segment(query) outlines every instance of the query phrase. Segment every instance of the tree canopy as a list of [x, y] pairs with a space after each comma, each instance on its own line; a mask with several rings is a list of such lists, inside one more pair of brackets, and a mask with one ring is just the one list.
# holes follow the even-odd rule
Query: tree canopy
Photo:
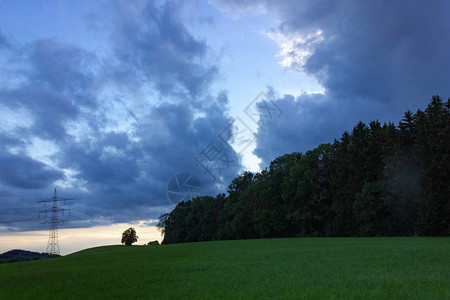
[[134, 228], [130, 227], [130, 228], [124, 231], [122, 235], [121, 243], [127, 245], [127, 246], [131, 246], [133, 242], [134, 243], [137, 242], [138, 237]]
[[162, 215], [158, 226], [165, 234], [163, 244], [171, 243], [231, 239], [308, 236], [398, 236], [421, 235], [450, 235], [449, 169], [450, 163], [449, 119], [450, 99], [445, 104], [439, 96], [433, 96], [432, 101], [424, 111], [419, 110], [415, 113], [407, 111], [398, 125], [373, 121], [368, 124], [360, 122], [349, 132], [344, 132], [341, 138], [330, 144], [323, 144], [308, 152], [286, 154], [273, 160], [268, 169], [257, 173], [246, 172], [233, 179], [228, 188], [228, 195], [206, 196], [179, 203], [170, 213]]

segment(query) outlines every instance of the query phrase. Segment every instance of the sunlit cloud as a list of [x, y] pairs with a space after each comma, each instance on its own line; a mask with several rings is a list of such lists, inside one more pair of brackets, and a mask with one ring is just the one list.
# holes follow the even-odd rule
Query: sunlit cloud
[[264, 32], [264, 34], [278, 44], [280, 48], [280, 52], [276, 55], [281, 58], [280, 64], [281, 66], [304, 72], [305, 70], [305, 65], [309, 59], [313, 54], [318, 43], [322, 42], [324, 39], [323, 33], [320, 29], [313, 33], [307, 34], [301, 34], [297, 32], [289, 32], [285, 33], [280, 30], [275, 30], [268, 32]]

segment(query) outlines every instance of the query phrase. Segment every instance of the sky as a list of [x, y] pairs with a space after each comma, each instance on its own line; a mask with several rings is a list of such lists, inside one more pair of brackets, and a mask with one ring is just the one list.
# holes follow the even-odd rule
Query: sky
[[[70, 222], [60, 225], [60, 245], [62, 254], [97, 245], [120, 242], [121, 232], [132, 225], [142, 232], [140, 244], [162, 238], [155, 228], [158, 217], [174, 208], [176, 202], [190, 195], [215, 195], [225, 191], [232, 178], [247, 170], [255, 172], [266, 168], [274, 158], [286, 153], [308, 151], [322, 143], [332, 142], [360, 121], [398, 122], [406, 110], [424, 109], [434, 94], [446, 99], [450, 96], [450, 1], [316, 1], [274, 0], [96, 1], [0, 1], [0, 252], [10, 250], [13, 246], [43, 252], [47, 246], [46, 220], [41, 200], [51, 198], [56, 187], [58, 196], [72, 198], [64, 207], [71, 210], [59, 218]], [[23, 243], [24, 237], [35, 242]]]

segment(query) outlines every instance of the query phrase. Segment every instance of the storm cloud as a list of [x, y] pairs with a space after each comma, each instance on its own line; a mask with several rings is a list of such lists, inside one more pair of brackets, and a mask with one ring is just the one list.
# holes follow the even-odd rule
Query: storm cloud
[[216, 1], [225, 11], [238, 12], [256, 7], [263, 7], [267, 13], [277, 18], [279, 25], [266, 34], [280, 45], [281, 64], [288, 68], [311, 75], [318, 79], [325, 91], [323, 95], [279, 96], [276, 100], [285, 112], [284, 119], [271, 123], [268, 131], [259, 131], [255, 153], [263, 159], [262, 168], [274, 158], [287, 152], [309, 150], [323, 142], [330, 142], [342, 134], [344, 130], [350, 130], [359, 120], [366, 121], [375, 119], [397, 123], [407, 109], [414, 111], [425, 106], [433, 95], [439, 94], [443, 98], [450, 96], [450, 53], [448, 49], [450, 42], [450, 25], [448, 21], [450, 6], [448, 1], [310, 1], [256, 1]]
[[[84, 212], [80, 217], [105, 222], [131, 222], [137, 220], [154, 219], [174, 205], [167, 199], [167, 185], [172, 176], [182, 172], [192, 173], [200, 179], [204, 193], [213, 194], [224, 190], [226, 184], [237, 174], [241, 167], [239, 157], [218, 139], [218, 134], [233, 120], [227, 115], [228, 101], [226, 92], [211, 93], [210, 86], [219, 70], [209, 60], [209, 49], [205, 41], [195, 38], [183, 24], [179, 5], [170, 1], [158, 5], [151, 1], [129, 3], [117, 1], [109, 9], [106, 19], [111, 50], [106, 53], [93, 52], [54, 37], [46, 37], [23, 44], [11, 42], [17, 46], [7, 49], [2, 58], [8, 65], [8, 78], [18, 78], [0, 87], [1, 112], [5, 124], [1, 130], [0, 183], [2, 191], [2, 204], [8, 207], [35, 207], [34, 201], [50, 197], [53, 187], [57, 185], [60, 195], [75, 197], [74, 212]], [[217, 174], [217, 178], [211, 178], [194, 159], [211, 142], [215, 142], [221, 153], [226, 153], [232, 163]], [[14, 224], [16, 230], [29, 228], [36, 229], [35, 224]], [[4, 210], [0, 215], [1, 222], [12, 218]], [[35, 212], [28, 212], [14, 218], [19, 219], [32, 216]], [[10, 42], [2, 37], [1, 46]], [[43, 143], [49, 147], [38, 148]]]
[[[76, 36], [83, 30], [70, 27], [65, 35], [43, 34], [48, 28], [41, 24], [42, 30], [29, 35], [0, 28], [0, 200], [5, 209], [0, 210], [0, 222], [36, 217], [36, 201], [48, 198], [56, 186], [59, 195], [76, 198], [71, 207], [84, 221], [76, 226], [154, 219], [174, 206], [167, 198], [167, 184], [174, 175], [187, 172], [199, 178], [205, 195], [224, 191], [229, 182], [242, 170], [241, 157], [223, 142], [220, 135], [234, 120], [227, 114], [231, 104], [225, 84], [222, 91], [220, 53], [215, 53], [207, 39], [193, 29], [206, 25], [195, 19], [196, 9], [210, 3], [193, 1], [110, 1], [82, 20], [87, 28], [86, 39]], [[281, 116], [265, 122], [257, 132], [255, 154], [262, 160], [261, 167], [266, 167], [276, 156], [295, 151], [304, 152], [340, 136], [344, 130], [349, 130], [360, 120], [398, 121], [405, 110], [423, 108], [436, 93], [445, 98], [449, 96], [450, 44], [449, 1], [390, 1], [212, 1], [216, 7], [239, 18], [239, 13], [251, 9], [276, 21], [272, 29], [261, 29], [261, 37], [279, 46], [279, 62], [283, 67], [315, 78], [322, 86], [324, 93], [282, 95], [275, 84], [267, 93], [282, 112]], [[226, 166], [210, 172], [199, 158], [221, 157]], [[7, 230], [40, 229], [33, 223], [7, 223]], [[209, 6], [200, 13], [217, 17], [219, 13]], [[205, 34], [221, 52], [220, 38]], [[253, 50], [236, 48], [247, 55]], [[254, 30], [260, 23], [254, 22], [249, 30]], [[298, 85], [298, 90], [312, 90]], [[217, 21], [211, 18], [207, 26]]]

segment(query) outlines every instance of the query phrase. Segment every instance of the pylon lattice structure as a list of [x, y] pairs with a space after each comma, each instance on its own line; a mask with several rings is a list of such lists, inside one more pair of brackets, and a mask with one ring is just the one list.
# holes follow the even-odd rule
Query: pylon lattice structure
[[58, 208], [58, 202], [64, 201], [64, 205], [67, 200], [75, 200], [72, 198], [65, 198], [57, 197], [56, 189], [55, 187], [54, 196], [55, 197], [39, 201], [36, 203], [44, 203], [45, 207], [47, 203], [51, 203], [51, 208], [44, 210], [39, 212], [39, 217], [40, 219], [42, 214], [45, 214], [45, 218], [50, 212], [50, 219], [40, 224], [49, 224], [49, 237], [46, 252], [50, 254], [60, 254], [60, 251], [58, 237], [58, 224], [68, 222], [68, 220], [60, 220], [58, 217], [61, 212], [62, 216], [66, 212], [70, 213], [70, 209]]

